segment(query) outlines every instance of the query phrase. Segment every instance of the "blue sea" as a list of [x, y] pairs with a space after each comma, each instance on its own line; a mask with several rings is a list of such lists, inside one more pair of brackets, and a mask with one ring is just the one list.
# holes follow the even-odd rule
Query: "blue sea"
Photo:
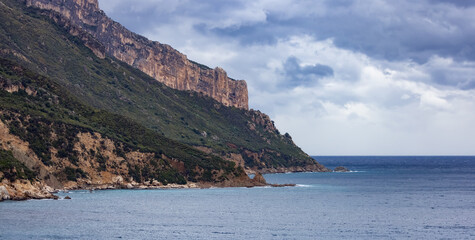
[[77, 191], [60, 194], [61, 198], [69, 194], [72, 200], [33, 200], [21, 202], [8, 201], [0, 203], [0, 239], [475, 239], [475, 157], [315, 157], [320, 162], [330, 168], [342, 165], [353, 171], [346, 173], [297, 173], [264, 175], [269, 183], [296, 183], [297, 187], [269, 188], [257, 188], [193, 189], [181, 190], [135, 190]]

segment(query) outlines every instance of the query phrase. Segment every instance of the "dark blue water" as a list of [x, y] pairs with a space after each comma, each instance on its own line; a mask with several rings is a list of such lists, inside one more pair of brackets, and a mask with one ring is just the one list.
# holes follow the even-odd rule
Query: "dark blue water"
[[329, 167], [343, 165], [354, 171], [349, 173], [302, 173], [265, 175], [267, 181], [275, 183], [297, 183], [298, 187], [272, 188], [246, 188], [175, 190], [123, 190], [87, 192], [81, 191], [67, 193], [73, 200], [49, 200], [0, 203], [0, 239], [215, 239], [475, 239], [475, 157], [318, 157], [317, 160]]

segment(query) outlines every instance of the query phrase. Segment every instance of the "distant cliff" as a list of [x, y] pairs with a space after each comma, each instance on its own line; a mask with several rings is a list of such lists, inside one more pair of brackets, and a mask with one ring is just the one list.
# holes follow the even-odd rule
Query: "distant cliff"
[[[189, 60], [182, 54], [168, 45], [151, 41], [128, 30], [123, 26], [107, 17], [99, 8], [97, 0], [26, 0], [26, 5], [48, 10], [52, 10], [59, 13], [66, 18], [89, 33], [103, 45], [105, 53], [141, 70], [150, 76], [172, 88], [180, 90], [189, 90], [199, 92], [209, 96], [227, 106], [233, 106], [239, 108], [248, 109], [248, 98], [247, 85], [244, 80], [234, 80], [228, 77], [225, 71], [220, 68], [212, 69]], [[103, 57], [100, 49], [93, 46], [89, 46], [99, 57]]]

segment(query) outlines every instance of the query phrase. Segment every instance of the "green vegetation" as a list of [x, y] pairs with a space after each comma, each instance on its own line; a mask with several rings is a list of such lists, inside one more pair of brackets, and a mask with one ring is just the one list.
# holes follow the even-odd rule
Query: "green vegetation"
[[[185, 161], [187, 179], [199, 180], [200, 176], [194, 174], [194, 167], [207, 168], [206, 175], [214, 176], [211, 172], [217, 169], [226, 169], [226, 172], [234, 172], [233, 164], [195, 150], [188, 146], [204, 146], [212, 148], [216, 153], [241, 153], [247, 150], [255, 152], [280, 152], [279, 156], [267, 153], [263, 160], [267, 165], [276, 167], [303, 166], [314, 161], [278, 132], [265, 131], [263, 127], [257, 124], [255, 130], [251, 130], [248, 125], [256, 113], [231, 107], [226, 107], [209, 98], [197, 93], [173, 90], [156, 81], [140, 71], [112, 58], [99, 59], [79, 39], [69, 34], [67, 30], [54, 24], [48, 17], [42, 15], [43, 11], [26, 8], [21, 1], [11, 0], [2, 0], [5, 5], [0, 5], [0, 56], [13, 61], [43, 76], [40, 76], [30, 71], [16, 72], [14, 67], [2, 67], [3, 75], [6, 79], [18, 81], [27, 86], [35, 85], [38, 92], [37, 96], [30, 96], [21, 91], [13, 94], [0, 93], [3, 108], [22, 115], [31, 114], [45, 123], [39, 123], [38, 136], [27, 130], [23, 132], [18, 126], [15, 134], [33, 143], [34, 149], [45, 164], [50, 164], [50, 156], [47, 149], [51, 146], [61, 149], [58, 157], [64, 157], [75, 164], [74, 153], [71, 149], [74, 139], [67, 138], [79, 130], [97, 131], [111, 138], [124, 143], [125, 148], [138, 149], [159, 153]], [[49, 141], [48, 130], [60, 132], [63, 139]], [[29, 120], [17, 121], [27, 127], [35, 123]], [[245, 159], [249, 166], [260, 166], [251, 159]], [[3, 59], [2, 66], [12, 64]], [[206, 66], [196, 63], [200, 68], [209, 69]]]
[[28, 168], [22, 163], [17, 160], [13, 155], [11, 151], [0, 150], [0, 173], [3, 173], [3, 177], [0, 178], [0, 182], [5, 178], [12, 182], [18, 179], [35, 180], [36, 174]]
[[87, 176], [87, 174], [80, 168], [76, 168], [66, 167], [64, 170], [64, 174], [66, 175], [66, 179], [69, 181], [77, 181], [78, 178], [86, 178]]
[[[169, 168], [165, 170], [155, 170], [153, 165], [151, 166], [141, 167], [137, 165], [133, 166], [129, 166], [129, 175], [133, 177], [136, 181], [140, 182], [151, 181], [154, 179], [166, 185], [170, 183], [186, 184], [186, 180], [177, 170], [173, 168]], [[209, 179], [209, 182], [217, 181], [214, 179]], [[198, 180], [203, 180], [202, 178]]]
[[[4, 82], [8, 79], [9, 83], [16, 86], [27, 86], [37, 95], [29, 95], [24, 91], [9, 93], [5, 91], [0, 91], [0, 119], [7, 124], [12, 134], [29, 143], [32, 149], [46, 165], [51, 165], [51, 146], [58, 150], [57, 157], [66, 158], [73, 164], [77, 164], [77, 154], [73, 148], [77, 141], [76, 136], [78, 132], [97, 132], [122, 144], [116, 151], [124, 156], [124, 151], [138, 151], [155, 153], [159, 157], [162, 153], [171, 158], [177, 159], [185, 163], [185, 173], [175, 172], [169, 163], [164, 163], [163, 167], [153, 169], [153, 174], [148, 174], [150, 166], [131, 166], [130, 169], [140, 168], [140, 174], [133, 173], [138, 181], [144, 181], [149, 178], [161, 179], [165, 183], [182, 183], [186, 180], [195, 181], [203, 180], [195, 169], [212, 170], [225, 170], [225, 174], [233, 174], [237, 176], [243, 174], [242, 169], [236, 169], [234, 163], [225, 161], [218, 157], [206, 154], [190, 147], [167, 138], [158, 133], [122, 116], [90, 107], [79, 102], [65, 89], [56, 83], [19, 66], [8, 60], [0, 59], [0, 79]], [[99, 166], [98, 171], [105, 171], [107, 160], [99, 151], [93, 151]], [[72, 179], [78, 173], [66, 168], [66, 179]]]

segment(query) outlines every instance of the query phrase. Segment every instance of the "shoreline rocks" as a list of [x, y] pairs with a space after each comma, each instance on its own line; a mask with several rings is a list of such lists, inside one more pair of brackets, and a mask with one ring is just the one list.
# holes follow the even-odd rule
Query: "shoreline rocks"
[[41, 182], [35, 181], [30, 182], [29, 180], [17, 180], [13, 182], [9, 181], [5, 179], [0, 183], [0, 201], [7, 200], [17, 200], [40, 199], [58, 199], [58, 197], [50, 192], [53, 189]]
[[11, 199], [10, 198], [9, 192], [7, 190], [5, 186], [0, 186], [0, 201], [7, 200]]
[[[256, 172], [254, 178], [244, 177], [230, 181], [226, 181], [217, 183], [196, 182], [189, 182], [185, 184], [169, 184], [165, 185], [157, 183], [153, 184], [121, 181], [117, 181], [118, 179], [113, 183], [91, 184], [78, 184], [58, 189], [54, 189], [43, 183], [36, 181], [32, 182], [25, 180], [18, 180], [12, 183], [5, 180], [0, 183], [0, 201], [7, 200], [13, 200], [17, 201], [33, 199], [58, 199], [60, 198], [52, 193], [62, 192], [67, 193], [74, 190], [88, 190], [92, 192], [96, 190], [113, 190], [118, 189], [141, 190], [156, 190], [179, 189], [200, 189], [217, 188], [240, 187], [245, 187], [249, 188], [258, 187], [286, 187], [297, 186], [294, 184], [273, 184], [267, 183], [265, 179], [261, 173]], [[66, 196], [62, 199], [71, 199], [71, 196]]]
[[[103, 185], [105, 186], [85, 186], [67, 189], [56, 189], [51, 192], [42, 192], [38, 189], [32, 189], [25, 191], [13, 191], [14, 187], [8, 187], [9, 192], [5, 186], [0, 186], [0, 202], [4, 200], [9, 200], [20, 201], [34, 199], [52, 199], [56, 200], [60, 198], [52, 193], [62, 192], [67, 193], [76, 190], [88, 190], [91, 192], [98, 190], [115, 190], [119, 189], [132, 190], [157, 190], [180, 189], [202, 189], [217, 188], [240, 187], [245, 187], [249, 188], [270, 186], [268, 187], [284, 187], [295, 186], [295, 184], [271, 184], [267, 183], [262, 175], [259, 174], [246, 184], [241, 184], [221, 183], [217, 184], [201, 183], [189, 183], [181, 185], [177, 184], [170, 184], [158, 186], [149, 186], [142, 184], [138, 184], [133, 186], [130, 183], [126, 184], [133, 187], [129, 188], [121, 186]], [[68, 195], [62, 199], [69, 200], [72, 198]], [[12, 191], [13, 195], [9, 195]]]
[[349, 172], [350, 170], [345, 167], [341, 166], [336, 167], [333, 171], [336, 172]]

